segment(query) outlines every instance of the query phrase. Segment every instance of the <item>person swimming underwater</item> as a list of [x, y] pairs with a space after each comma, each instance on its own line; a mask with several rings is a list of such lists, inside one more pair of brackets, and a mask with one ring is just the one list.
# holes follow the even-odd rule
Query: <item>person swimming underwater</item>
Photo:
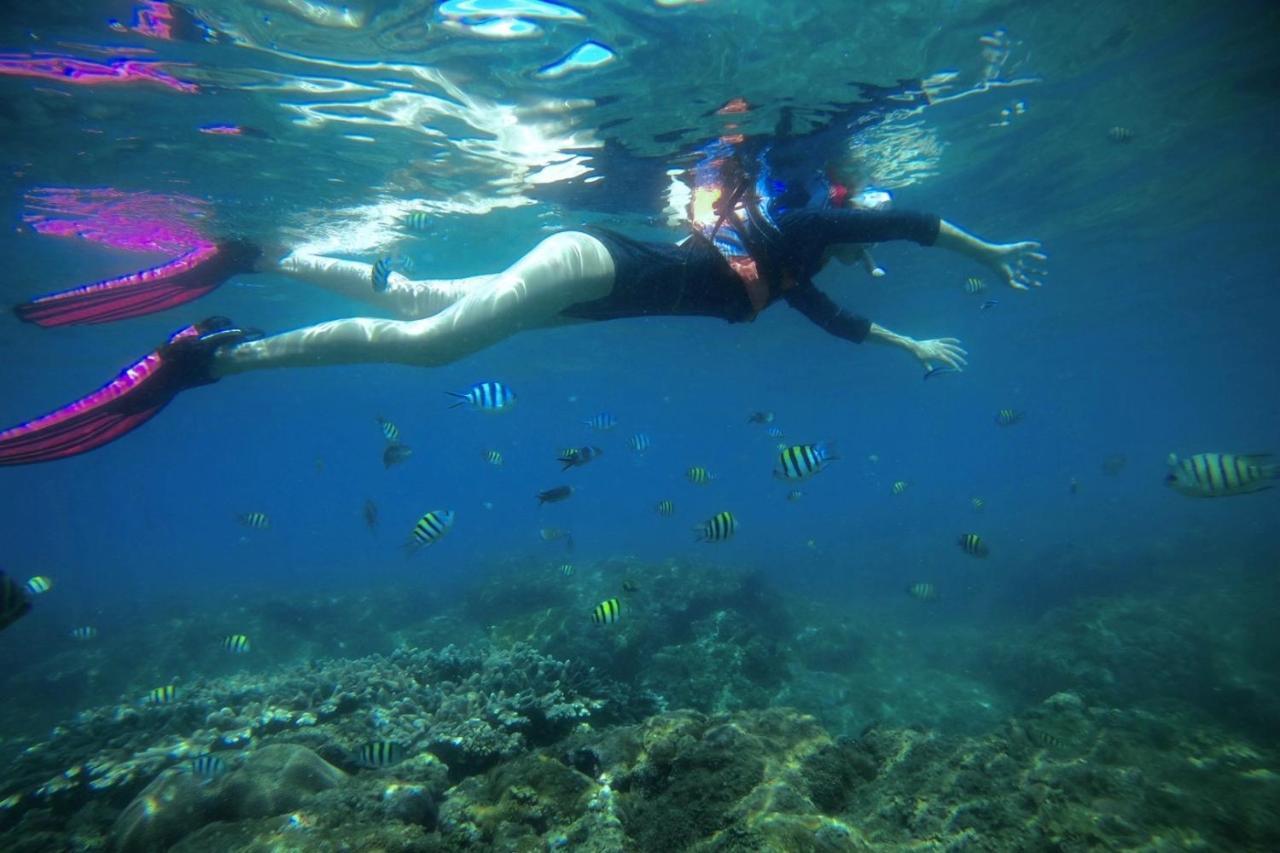
[[79, 454], [113, 441], [149, 420], [180, 392], [237, 373], [271, 368], [373, 363], [443, 366], [493, 345], [518, 332], [567, 322], [646, 316], [709, 316], [733, 322], [748, 322], [774, 303], [786, 302], [828, 333], [858, 343], [866, 341], [900, 347], [924, 363], [964, 368], [967, 354], [955, 338], [916, 340], [843, 308], [814, 285], [812, 278], [833, 259], [875, 267], [864, 251], [869, 244], [898, 240], [947, 249], [984, 264], [1015, 290], [1039, 286], [1045, 257], [1038, 242], [990, 243], [933, 214], [893, 210], [882, 195], [859, 193], [824, 175], [802, 188], [764, 167], [768, 156], [740, 157], [739, 139], [723, 137], [709, 145], [689, 175], [688, 236], [676, 245], [639, 241], [607, 228], [591, 227], [552, 234], [504, 271], [450, 280], [412, 280], [394, 271], [375, 280], [373, 265], [296, 251], [277, 257], [242, 239], [211, 243], [156, 268], [40, 297], [14, 308], [20, 319], [44, 326], [109, 322], [162, 310], [200, 297], [236, 274], [275, 271], [370, 304], [390, 318], [348, 317], [264, 337], [217, 316], [183, 328], [99, 390], [51, 413], [0, 432], [0, 466], [43, 462]]

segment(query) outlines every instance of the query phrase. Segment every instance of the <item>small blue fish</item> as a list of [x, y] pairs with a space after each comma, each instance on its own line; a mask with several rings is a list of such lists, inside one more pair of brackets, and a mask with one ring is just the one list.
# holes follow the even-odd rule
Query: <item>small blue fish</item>
[[382, 257], [376, 261], [373, 266], [371, 275], [373, 290], [377, 293], [385, 293], [389, 287], [389, 277], [392, 271], [392, 259], [389, 257]]
[[922, 377], [924, 381], [936, 375], [950, 373], [956, 373], [960, 372], [958, 368], [946, 365], [937, 365], [929, 368]]
[[648, 449], [651, 445], [651, 440], [648, 434], [642, 432], [634, 434], [629, 441], [629, 446], [637, 452], [642, 453]]
[[987, 300], [980, 305], [980, 310], [986, 311], [998, 305], [998, 300]]
[[431, 218], [429, 214], [420, 211], [416, 211], [411, 213], [405, 218], [404, 222], [407, 227], [413, 231], [424, 232], [430, 229], [431, 222]]

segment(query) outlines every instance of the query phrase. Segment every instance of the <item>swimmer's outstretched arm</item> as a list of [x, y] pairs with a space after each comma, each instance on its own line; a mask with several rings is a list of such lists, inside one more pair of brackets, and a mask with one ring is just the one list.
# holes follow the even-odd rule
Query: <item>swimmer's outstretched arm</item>
[[1019, 290], [1026, 290], [1030, 287], [1040, 287], [1046, 271], [1043, 267], [1048, 257], [1040, 251], [1042, 245], [1036, 241], [1025, 241], [1003, 244], [996, 244], [985, 241], [944, 220], [940, 220], [935, 246], [963, 254], [991, 268], [1010, 286]]
[[782, 225], [801, 240], [816, 243], [820, 251], [842, 246], [858, 246], [898, 240], [908, 240], [924, 246], [935, 246], [967, 256], [990, 268], [1012, 287], [1022, 290], [1041, 285], [1047, 258], [1037, 241], [1025, 241], [1003, 244], [991, 243], [975, 236], [952, 223], [929, 214], [895, 210], [836, 210], [796, 214], [790, 224], [785, 216]]
[[967, 365], [965, 349], [960, 348], [958, 339], [950, 338], [918, 340], [894, 332], [842, 307], [810, 282], [798, 286], [786, 292], [783, 299], [828, 333], [856, 343], [869, 342], [892, 345], [905, 349], [926, 365], [937, 361], [961, 371]]
[[958, 339], [949, 338], [918, 340], [896, 333], [872, 322], [866, 341], [892, 345], [905, 349], [927, 366], [936, 361], [958, 370], [963, 370], [967, 365], [967, 351], [962, 348]]

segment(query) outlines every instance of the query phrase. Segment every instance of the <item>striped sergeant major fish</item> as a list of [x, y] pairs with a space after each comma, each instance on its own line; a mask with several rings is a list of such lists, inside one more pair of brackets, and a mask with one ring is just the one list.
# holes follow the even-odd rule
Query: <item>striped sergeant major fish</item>
[[516, 395], [506, 386], [500, 382], [491, 380], [477, 383], [464, 392], [445, 392], [458, 399], [450, 408], [467, 405], [476, 410], [487, 412], [500, 412], [511, 408], [516, 403]]
[[159, 705], [164, 705], [173, 703], [177, 694], [175, 685], [171, 684], [155, 688], [148, 692], [145, 700], [148, 704]]
[[620, 618], [620, 603], [618, 598], [611, 598], [602, 602], [595, 607], [592, 612], [592, 621], [596, 624], [616, 624]]
[[907, 593], [918, 600], [927, 601], [937, 600], [938, 593], [934, 584], [926, 582], [918, 582], [907, 586]]
[[1181, 460], [1174, 453], [1168, 456], [1169, 472], [1165, 479], [1167, 485], [1182, 494], [1194, 497], [1212, 497], [1238, 495], [1270, 489], [1280, 477], [1280, 465], [1269, 462], [1272, 457], [1270, 453], [1237, 454], [1225, 453], [1200, 453]]
[[738, 524], [735, 516], [730, 511], [721, 511], [703, 523], [693, 528], [698, 535], [696, 540], [708, 542], [718, 542], [727, 540], [735, 534]]
[[392, 271], [393, 262], [391, 257], [385, 256], [378, 259], [373, 265], [371, 273], [371, 281], [373, 290], [377, 293], [385, 293], [389, 288], [389, 277]]
[[775, 418], [774, 412], [770, 411], [757, 411], [751, 413], [747, 419], [747, 423], [768, 424], [773, 422]]
[[618, 422], [615, 416], [608, 412], [601, 412], [593, 416], [584, 420], [582, 423], [592, 429], [603, 431], [610, 430], [617, 426]]
[[957, 544], [965, 553], [975, 557], [984, 558], [988, 556], [989, 552], [989, 548], [979, 535], [975, 533], [963, 533], [957, 539]]
[[495, 449], [485, 450], [482, 457], [490, 464], [496, 467], [501, 467], [504, 463], [504, 459], [502, 453]]
[[973, 295], [979, 294], [987, 289], [987, 285], [982, 278], [975, 276], [971, 276], [966, 279], [964, 286], [964, 290], [966, 294]]
[[206, 753], [198, 756], [191, 761], [191, 772], [197, 777], [206, 781], [219, 777], [227, 771], [227, 764], [218, 756]]
[[244, 526], [254, 529], [262, 530], [270, 528], [270, 521], [269, 517], [266, 513], [254, 511], [256, 512], [243, 513], [237, 516], [237, 520]]
[[0, 629], [4, 629], [26, 615], [31, 610], [31, 601], [24, 587], [0, 571]]
[[1011, 426], [1021, 421], [1024, 416], [1023, 412], [1009, 408], [1003, 408], [998, 411], [995, 417], [996, 424], [1003, 426]]
[[401, 434], [397, 425], [381, 416], [377, 416], [376, 420], [387, 442], [393, 444], [399, 443]]
[[363, 745], [360, 749], [359, 758], [361, 765], [372, 768], [383, 768], [396, 764], [404, 758], [405, 750], [403, 746], [393, 741], [373, 741]]
[[411, 230], [421, 232], [429, 230], [431, 221], [430, 215], [424, 212], [418, 211], [409, 213], [404, 220], [405, 226]]
[[655, 507], [658, 514], [663, 517], [669, 517], [675, 512], [674, 502], [668, 499], [663, 499], [658, 502]]
[[768, 426], [765, 431], [766, 435], [772, 438], [778, 439], [782, 438], [784, 434], [780, 427], [773, 426]]
[[641, 432], [635, 434], [630, 438], [628, 443], [632, 450], [642, 453], [649, 449], [651, 445], [651, 440], [648, 434]]
[[69, 633], [72, 638], [77, 640], [84, 641], [94, 639], [98, 634], [98, 628], [91, 626], [79, 626], [72, 629]]
[[900, 480], [894, 482], [891, 487], [891, 493], [896, 496], [904, 493], [908, 488], [910, 484], [906, 481]]
[[424, 514], [412, 528], [410, 538], [405, 546], [407, 552], [412, 553], [424, 546], [432, 544], [438, 541], [447, 533], [454, 523], [455, 513], [450, 510], [433, 510]]
[[692, 483], [698, 485], [704, 485], [717, 478], [704, 467], [700, 466], [693, 466], [686, 470], [686, 478]]
[[574, 565], [570, 563], [565, 563], [561, 565], [559, 570], [562, 575], [566, 577], [570, 577], [574, 575], [575, 571]]
[[30, 595], [35, 596], [43, 595], [52, 589], [53, 583], [52, 579], [46, 576], [35, 576], [27, 580], [25, 586], [26, 590]]
[[602, 455], [603, 451], [600, 448], [591, 446], [584, 446], [573, 451], [573, 452], [559, 456], [557, 460], [563, 463], [562, 471], [567, 470], [571, 468], [585, 465]]
[[250, 641], [246, 635], [240, 634], [234, 634], [226, 637], [222, 642], [223, 647], [229, 652], [233, 654], [243, 654], [248, 653], [251, 649]]
[[782, 450], [779, 455], [779, 467], [773, 471], [776, 478], [796, 480], [804, 479], [821, 471], [828, 462], [838, 458], [829, 444], [820, 443], [816, 444], [794, 445]]

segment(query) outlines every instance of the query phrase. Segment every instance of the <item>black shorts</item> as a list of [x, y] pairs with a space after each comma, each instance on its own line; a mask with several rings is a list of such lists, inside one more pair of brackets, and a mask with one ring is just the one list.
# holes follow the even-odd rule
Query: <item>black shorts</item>
[[741, 281], [716, 248], [704, 239], [694, 236], [680, 245], [637, 241], [609, 229], [588, 226], [580, 230], [602, 241], [616, 266], [612, 293], [600, 299], [573, 305], [561, 312], [564, 316], [596, 320], [655, 315], [689, 315], [712, 316], [736, 322], [748, 319], [753, 315], [752, 307]]

